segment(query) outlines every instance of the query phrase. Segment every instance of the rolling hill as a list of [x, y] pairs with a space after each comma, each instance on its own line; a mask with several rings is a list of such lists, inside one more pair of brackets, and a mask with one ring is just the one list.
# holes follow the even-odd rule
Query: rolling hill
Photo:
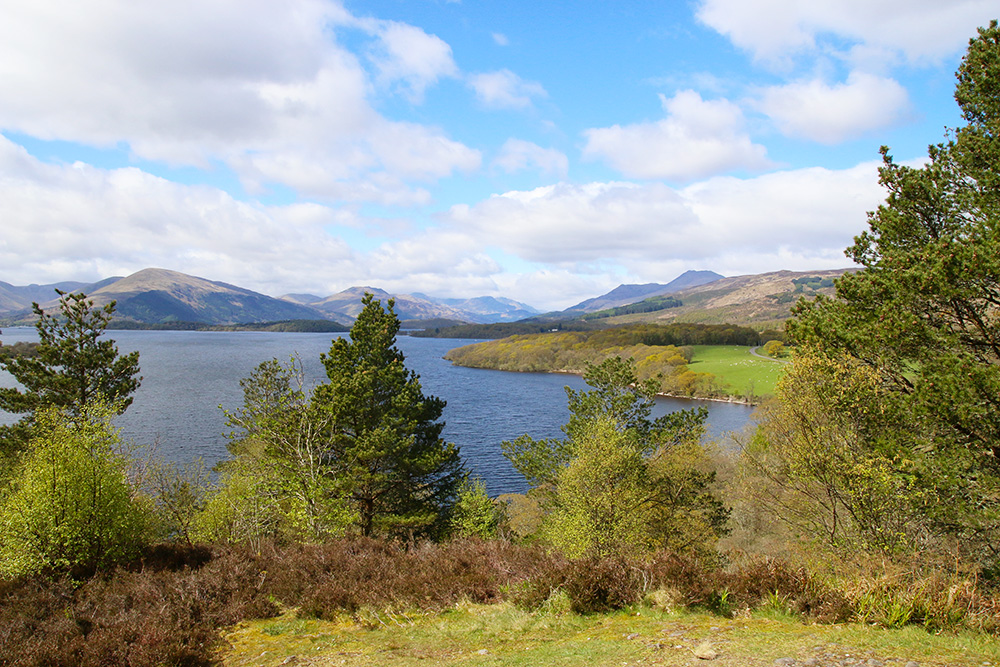
[[724, 278], [672, 292], [671, 296], [681, 301], [681, 306], [647, 312], [608, 317], [601, 322], [610, 325], [637, 322], [683, 322], [713, 324], [728, 323], [757, 328], [781, 328], [785, 320], [791, 318], [791, 309], [799, 299], [822, 294], [832, 297], [834, 293], [833, 280], [852, 269], [840, 269], [801, 272], [781, 271]]

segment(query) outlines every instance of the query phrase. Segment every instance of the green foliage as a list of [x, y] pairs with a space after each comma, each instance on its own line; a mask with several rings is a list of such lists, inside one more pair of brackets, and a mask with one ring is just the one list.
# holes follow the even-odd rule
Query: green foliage
[[275, 360], [262, 362], [249, 377], [240, 382], [245, 397], [242, 408], [234, 413], [226, 413], [229, 425], [237, 430], [231, 433], [228, 448], [235, 458], [221, 465], [220, 487], [208, 500], [204, 513], [198, 520], [197, 533], [204, 539], [233, 542], [248, 540], [255, 542], [268, 538], [315, 541], [342, 534], [353, 517], [346, 499], [342, 481], [335, 476], [330, 462], [329, 443], [330, 419], [310, 402], [302, 387], [301, 365], [294, 357], [286, 366]]
[[154, 503], [160, 536], [170, 540], [182, 540], [189, 546], [193, 546], [195, 523], [206, 506], [210, 483], [209, 473], [200, 457], [186, 464], [160, 462], [153, 464], [147, 474], [147, 485]]
[[873, 393], [857, 400], [872, 408], [856, 427], [864, 447], [878, 452], [882, 442], [876, 426], [883, 420], [890, 423], [905, 458], [914, 461], [911, 471], [931, 499], [925, 513], [941, 529], [955, 534], [987, 560], [1000, 559], [1000, 364], [1000, 171], [1000, 105], [997, 94], [1000, 84], [1000, 29], [995, 21], [972, 41], [958, 73], [956, 96], [967, 124], [952, 131], [947, 141], [929, 148], [929, 162], [918, 169], [896, 164], [884, 147], [880, 181], [889, 193], [885, 203], [869, 216], [869, 230], [858, 236], [846, 254], [865, 269], [837, 280], [837, 300], [822, 298], [802, 305], [788, 331], [812, 354], [851, 364], [874, 374]]
[[7, 577], [34, 574], [55, 570], [86, 572], [107, 568], [136, 556], [149, 537], [151, 510], [126, 477], [128, 462], [120, 452], [119, 436], [109, 423], [111, 415], [107, 409], [91, 407], [76, 415], [47, 406], [38, 412], [35, 433], [27, 453], [0, 502], [0, 574]]
[[504, 518], [503, 506], [488, 497], [485, 485], [481, 479], [467, 480], [459, 487], [457, 499], [450, 519], [451, 533], [457, 537], [476, 537], [482, 539], [492, 539], [498, 537], [500, 528]]
[[590, 365], [596, 365], [610, 357], [623, 357], [635, 360], [637, 373], [643, 380], [657, 378], [660, 392], [689, 396], [710, 396], [723, 393], [715, 378], [709, 374], [693, 372], [685, 365], [691, 361], [691, 348], [670, 345], [648, 345], [642, 342], [645, 338], [659, 336], [657, 328], [644, 325], [611, 329], [588, 333], [575, 332], [520, 336], [466, 346], [449, 351], [446, 358], [459, 365], [514, 371], [542, 372], [557, 371], [581, 373]]
[[10, 345], [4, 345], [0, 342], [0, 359], [22, 356], [37, 356], [38, 352], [38, 343], [20, 341]]
[[760, 427], [743, 453], [741, 487], [772, 519], [788, 523], [796, 533], [812, 540], [820, 547], [846, 555], [857, 553], [902, 555], [924, 547], [931, 530], [923, 511], [933, 500], [921, 486], [908, 440], [912, 435], [900, 430], [890, 406], [894, 398], [879, 386], [879, 375], [847, 358], [799, 357], [790, 373], [779, 383], [778, 400], [761, 408]]
[[221, 486], [209, 501], [199, 525], [200, 535], [226, 541], [260, 540], [270, 537], [286, 540], [320, 541], [355, 530], [364, 535], [407, 536], [439, 534], [447, 530], [447, 515], [465, 476], [457, 448], [441, 439], [443, 400], [423, 395], [418, 376], [405, 368], [403, 354], [393, 345], [400, 325], [390, 302], [388, 310], [368, 294], [348, 339], [334, 339], [329, 353], [321, 356], [329, 380], [307, 395], [302, 387], [301, 366], [294, 359], [287, 367], [276, 360], [265, 362], [242, 383], [245, 404], [238, 412], [226, 414], [234, 431], [229, 448], [235, 459], [222, 466]]
[[597, 329], [602, 325], [576, 320], [549, 320], [537, 318], [531, 318], [515, 322], [505, 322], [482, 324], [469, 324], [446, 327], [437, 327], [419, 331], [413, 331], [409, 334], [415, 337], [427, 337], [469, 339], [499, 339], [517, 335], [535, 334], [556, 331], [589, 331]]
[[544, 536], [568, 557], [623, 555], [640, 554], [654, 547], [654, 535], [649, 529], [657, 509], [648, 501], [652, 485], [637, 433], [619, 430], [618, 424], [612, 417], [597, 417], [577, 426], [573, 444], [574, 455], [558, 473], [552, 500], [552, 511], [544, 526]]
[[792, 283], [796, 285], [797, 291], [802, 292], [801, 287], [807, 287], [814, 290], [817, 289], [833, 287], [834, 285], [834, 280], [830, 278], [823, 278], [819, 276], [809, 276], [805, 277], [792, 279]]
[[704, 554], [710, 552], [717, 538], [724, 533], [728, 512], [710, 490], [715, 477], [701, 442], [706, 414], [705, 410], [677, 412], [650, 420], [657, 383], [637, 380], [633, 363], [614, 356], [587, 371], [585, 378], [594, 389], [583, 393], [567, 388], [571, 418], [563, 428], [566, 439], [533, 440], [527, 435], [501, 445], [505, 455], [533, 486], [532, 492], [547, 511], [542, 527], [542, 535], [570, 556], [636, 555], [657, 547]]
[[113, 340], [99, 340], [114, 313], [114, 302], [98, 309], [84, 294], [69, 294], [60, 291], [60, 315], [47, 314], [34, 303], [39, 342], [34, 356], [0, 357], [0, 366], [14, 377], [23, 388], [0, 388], [0, 411], [26, 415], [16, 426], [0, 428], [0, 444], [8, 453], [22, 449], [29, 435], [36, 411], [47, 406], [66, 409], [73, 417], [80, 416], [91, 403], [103, 402], [119, 414], [132, 402], [131, 394], [139, 387], [138, 351], [120, 356]]
[[770, 340], [763, 346], [762, 350], [765, 355], [776, 358], [780, 358], [788, 356], [788, 352], [784, 343], [778, 340]]
[[446, 514], [465, 475], [457, 447], [440, 438], [444, 423], [439, 420], [446, 402], [422, 392], [419, 376], [405, 368], [403, 355], [394, 345], [400, 324], [390, 299], [387, 310], [368, 293], [363, 300], [364, 307], [352, 327], [349, 339], [334, 339], [329, 353], [321, 356], [329, 380], [315, 389], [311, 407], [327, 422], [327, 454], [334, 477], [342, 484], [363, 535], [416, 535], [432, 533], [446, 529]]

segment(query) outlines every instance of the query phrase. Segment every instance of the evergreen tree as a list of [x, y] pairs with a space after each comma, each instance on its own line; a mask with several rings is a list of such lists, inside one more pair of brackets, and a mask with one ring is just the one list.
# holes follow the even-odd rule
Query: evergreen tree
[[418, 376], [405, 368], [403, 355], [394, 345], [400, 324], [390, 299], [386, 310], [370, 293], [363, 298], [364, 306], [347, 338], [334, 339], [329, 353], [321, 356], [329, 380], [315, 389], [312, 404], [329, 419], [329, 459], [332, 473], [342, 485], [357, 514], [360, 531], [367, 536], [428, 534], [446, 527], [447, 512], [465, 475], [458, 449], [440, 438], [444, 423], [439, 420], [446, 402], [423, 394]]
[[[858, 436], [871, 448], [884, 447], [887, 439], [878, 424], [894, 423], [892, 456], [909, 462], [901, 474], [915, 477], [925, 490], [923, 510], [942, 529], [977, 544], [998, 559], [997, 538], [1000, 534], [1000, 285], [1000, 85], [1000, 30], [995, 20], [972, 41], [959, 69], [955, 96], [967, 124], [950, 132], [947, 141], [930, 147], [928, 163], [918, 168], [896, 164], [884, 146], [880, 182], [888, 191], [887, 201], [869, 216], [869, 230], [858, 236], [846, 254], [865, 269], [838, 280], [836, 300], [820, 298], [799, 308], [788, 329], [807, 354], [820, 356], [829, 367], [854, 367], [877, 378], [870, 395], [845, 408], [826, 401], [827, 410], [851, 408]], [[838, 396], [838, 387], [827, 387], [828, 396]]]
[[17, 425], [0, 429], [0, 447], [9, 454], [23, 448], [28, 438], [36, 411], [43, 407], [63, 408], [71, 417], [78, 417], [94, 402], [103, 402], [119, 415], [132, 403], [131, 395], [140, 385], [138, 352], [120, 355], [113, 340], [100, 339], [113, 315], [115, 302], [99, 308], [82, 293], [68, 293], [57, 290], [60, 298], [58, 315], [45, 313], [37, 303], [33, 304], [39, 341], [35, 356], [0, 357], [0, 367], [10, 373], [23, 388], [0, 388], [0, 411], [26, 415]]

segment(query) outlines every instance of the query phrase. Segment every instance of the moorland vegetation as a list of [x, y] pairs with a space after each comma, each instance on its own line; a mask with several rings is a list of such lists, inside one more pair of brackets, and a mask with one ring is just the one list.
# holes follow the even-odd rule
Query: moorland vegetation
[[972, 40], [959, 72], [956, 96], [966, 122], [931, 150], [924, 167], [898, 166], [884, 149], [880, 180], [890, 194], [847, 253], [865, 269], [838, 279], [835, 297], [802, 302], [787, 332], [796, 350], [791, 368], [738, 452], [728, 456], [702, 440], [704, 412], [687, 411], [651, 420], [649, 404], [658, 387], [623, 350], [583, 367], [590, 391], [568, 391], [570, 417], [561, 438], [537, 440], [527, 434], [501, 447], [532, 488], [523, 496], [492, 499], [481, 481], [468, 478], [455, 447], [441, 439], [441, 400], [425, 394], [394, 343], [400, 320], [369, 295], [348, 339], [336, 339], [323, 359], [328, 381], [309, 392], [301, 386], [296, 362], [266, 361], [243, 384], [245, 405], [231, 415], [231, 455], [213, 484], [201, 466], [138, 466], [111, 423], [138, 384], [138, 360], [100, 339], [114, 306], [98, 309], [82, 295], [63, 295], [61, 316], [39, 313], [37, 356], [0, 359], [23, 386], [0, 393], [0, 406], [25, 418], [0, 435], [0, 665], [195, 665], [219, 662], [224, 628], [261, 618], [342, 620], [388, 628], [410, 614], [431, 614], [475, 604], [508, 604], [531, 613], [592, 614], [630, 607], [690, 606], [727, 618], [779, 609], [797, 619], [1000, 635], [1000, 172], [1000, 28], [995, 21]]

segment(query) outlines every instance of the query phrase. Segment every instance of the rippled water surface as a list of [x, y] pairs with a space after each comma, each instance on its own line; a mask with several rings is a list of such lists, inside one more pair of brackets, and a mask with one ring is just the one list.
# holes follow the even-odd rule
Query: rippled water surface
[[[209, 466], [226, 457], [225, 418], [219, 406], [235, 411], [243, 400], [239, 382], [262, 361], [276, 357], [283, 361], [296, 353], [303, 361], [307, 384], [318, 384], [326, 378], [318, 356], [330, 348], [331, 335], [306, 333], [113, 331], [108, 334], [117, 341], [120, 352], [139, 350], [143, 381], [129, 410], [119, 419], [125, 435], [141, 445], [155, 445], [161, 457], [184, 462], [200, 455]], [[424, 392], [447, 400], [444, 437], [459, 446], [470, 470], [484, 479], [491, 494], [525, 491], [525, 483], [501, 454], [500, 443], [526, 433], [538, 438], [561, 436], [560, 426], [568, 420], [564, 387], [587, 388], [578, 376], [558, 374], [514, 373], [457, 367], [442, 358], [448, 350], [473, 341], [400, 337], [396, 343], [406, 357], [406, 366], [420, 374]], [[709, 411], [709, 429], [712, 436], [741, 429], [749, 419], [751, 408], [727, 403], [659, 399], [657, 407], [658, 414], [705, 404]], [[6, 345], [22, 340], [36, 340], [34, 329], [5, 329], [0, 338]], [[0, 385], [12, 386], [13, 378], [0, 372]], [[8, 415], [0, 414], [0, 420], [13, 421]]]

